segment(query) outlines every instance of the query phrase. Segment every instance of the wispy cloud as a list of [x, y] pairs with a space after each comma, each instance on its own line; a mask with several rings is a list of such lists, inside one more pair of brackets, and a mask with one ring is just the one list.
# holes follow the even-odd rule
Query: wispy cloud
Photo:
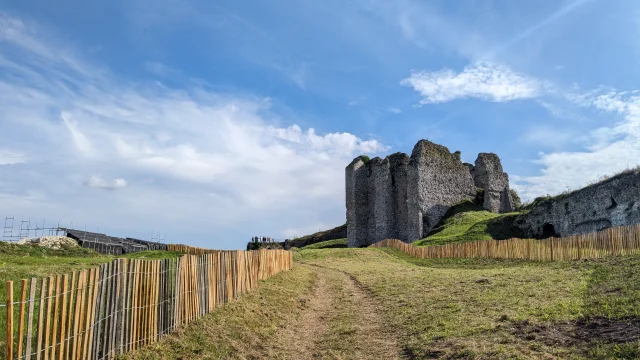
[[530, 37], [542, 29], [564, 17], [586, 3], [593, 0], [575, 0], [567, 3], [548, 16], [531, 26], [520, 32], [504, 43], [497, 46], [487, 53], [482, 56], [482, 58], [492, 58], [496, 56], [500, 53], [522, 41]]
[[10, 165], [23, 163], [27, 161], [27, 157], [23, 153], [15, 151], [4, 149], [0, 149], [0, 165]]
[[448, 102], [456, 99], [475, 98], [495, 102], [505, 102], [514, 100], [535, 98], [541, 94], [544, 84], [536, 79], [516, 72], [505, 66], [490, 62], [485, 61], [475, 63], [464, 68], [463, 72], [457, 73], [449, 68], [431, 72], [429, 71], [414, 72], [407, 78], [401, 81], [402, 85], [411, 87], [422, 95], [421, 104], [428, 104]]
[[547, 194], [555, 194], [568, 189], [577, 189], [605, 175], [611, 175], [625, 169], [634, 167], [640, 164], [640, 95], [640, 91], [620, 92], [611, 89], [607, 90], [602, 89], [580, 94], [569, 94], [567, 97], [582, 107], [594, 109], [620, 118], [614, 125], [595, 129], [584, 135], [581, 142], [586, 144], [582, 150], [574, 151], [555, 152], [541, 155], [535, 162], [543, 167], [540, 175], [523, 177], [513, 177], [515, 187], [521, 191], [525, 198], [532, 198], [536, 196]]
[[[75, 193], [72, 178], [82, 177], [85, 186], [109, 190], [122, 189], [128, 184], [123, 178], [137, 184], [145, 182], [144, 189], [123, 197], [124, 191], [110, 192], [113, 196], [103, 198], [101, 211], [123, 209], [116, 215], [144, 213], [151, 217], [208, 225], [229, 226], [259, 218], [258, 222], [272, 231], [283, 231], [290, 223], [312, 218], [308, 212], [332, 210], [328, 222], [341, 218], [344, 199], [343, 173], [345, 164], [358, 154], [384, 151], [388, 148], [375, 139], [363, 139], [353, 134], [340, 132], [320, 133], [312, 129], [303, 129], [295, 124], [279, 125], [282, 121], [273, 111], [268, 99], [247, 94], [214, 92], [207, 87], [193, 86], [187, 89], [173, 89], [157, 83], [129, 83], [83, 59], [76, 51], [67, 50], [62, 57], [54, 49], [69, 47], [53, 37], [44, 42], [32, 34], [43, 32], [37, 25], [3, 15], [3, 33], [12, 35], [0, 37], [0, 47], [10, 43], [19, 45], [19, 51], [4, 54], [0, 62], [0, 87], [8, 96], [0, 99], [0, 121], [28, 137], [16, 151], [34, 153], [34, 157], [51, 160], [55, 167], [48, 169], [58, 175], [44, 180], [33, 179], [29, 186], [43, 188], [52, 202]], [[17, 189], [15, 193], [26, 192], [18, 176], [4, 173], [1, 179]], [[160, 201], [170, 204], [184, 203], [183, 212], [163, 213]], [[215, 204], [203, 202], [212, 193], [218, 194]], [[310, 201], [318, 205], [313, 209], [299, 209]], [[73, 213], [74, 209], [57, 207], [56, 212]], [[0, 212], [12, 211], [2, 203]], [[278, 220], [271, 216], [276, 209], [279, 215]], [[29, 39], [25, 43], [15, 39]]]
[[90, 179], [84, 182], [84, 185], [90, 187], [95, 188], [112, 191], [126, 187], [127, 183], [125, 179], [119, 178], [115, 179], [111, 181], [104, 180], [100, 175], [92, 175]]

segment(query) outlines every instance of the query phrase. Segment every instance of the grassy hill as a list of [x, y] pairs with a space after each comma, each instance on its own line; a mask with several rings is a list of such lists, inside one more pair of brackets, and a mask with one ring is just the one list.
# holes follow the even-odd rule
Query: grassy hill
[[447, 243], [494, 239], [506, 239], [514, 237], [524, 237], [523, 232], [512, 224], [519, 213], [497, 214], [485, 210], [479, 205], [470, 200], [465, 200], [450, 208], [435, 229], [431, 231], [426, 238], [413, 242], [417, 246], [440, 245]]
[[313, 244], [321, 242], [330, 240], [343, 239], [347, 237], [347, 226], [348, 225], [344, 224], [328, 230], [317, 232], [316, 233], [285, 241], [285, 248], [295, 247], [300, 248]]
[[342, 239], [340, 239], [324, 241], [308, 245], [302, 248], [304, 250], [317, 249], [340, 248], [344, 248], [348, 247], [346, 238]]

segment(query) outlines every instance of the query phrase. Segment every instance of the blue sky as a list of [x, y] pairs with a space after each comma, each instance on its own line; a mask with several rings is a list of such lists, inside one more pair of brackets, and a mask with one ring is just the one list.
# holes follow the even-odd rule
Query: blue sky
[[281, 238], [305, 234], [344, 223], [344, 167], [359, 153], [382, 156], [397, 151], [410, 152], [416, 141], [425, 138], [462, 152], [463, 161], [473, 162], [479, 152], [497, 152], [513, 186], [525, 199], [575, 188], [640, 163], [640, 4], [632, 0], [504, 1], [331, 0], [325, 1], [181, 1], [169, 0], [89, 1], [0, 0], [0, 215], [68, 224], [118, 235], [146, 237], [154, 230], [165, 232], [168, 241], [222, 249], [240, 248], [254, 234]]

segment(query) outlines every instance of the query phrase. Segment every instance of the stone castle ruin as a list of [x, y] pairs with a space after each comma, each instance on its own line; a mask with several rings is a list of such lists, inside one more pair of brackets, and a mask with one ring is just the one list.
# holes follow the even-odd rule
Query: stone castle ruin
[[509, 191], [508, 176], [503, 170], [498, 156], [492, 153], [480, 153], [474, 164], [461, 163], [459, 151], [452, 153], [444, 146], [425, 140], [420, 140], [415, 146], [410, 157], [403, 153], [392, 154], [384, 159], [378, 157], [369, 160], [365, 157], [357, 157], [345, 168], [346, 182], [347, 233], [349, 247], [365, 246], [387, 238], [396, 238], [408, 243], [425, 237], [439, 222], [450, 207], [462, 200], [475, 198], [479, 189], [485, 190], [483, 206], [486, 210], [498, 213], [510, 212], [514, 210], [514, 204]]
[[637, 169], [623, 172], [606, 180], [569, 193], [554, 197], [542, 198], [529, 210], [524, 211], [515, 221], [514, 225], [522, 229], [527, 236], [535, 238], [544, 238], [552, 236], [561, 237], [599, 231], [611, 227], [628, 225], [640, 223], [640, 173]]

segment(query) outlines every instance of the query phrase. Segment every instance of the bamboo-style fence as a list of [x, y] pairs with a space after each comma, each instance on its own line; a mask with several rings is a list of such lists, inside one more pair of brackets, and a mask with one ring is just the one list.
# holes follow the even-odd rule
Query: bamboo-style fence
[[109, 359], [157, 341], [164, 335], [209, 313], [219, 306], [256, 287], [258, 281], [292, 268], [292, 253], [284, 250], [259, 250], [255, 251], [209, 251], [201, 255], [186, 255], [175, 259], [153, 260], [117, 259], [97, 267], [68, 274], [23, 280], [14, 287], [12, 280], [6, 283], [6, 305], [0, 306], [6, 312], [4, 354], [6, 359], [48, 360], [77, 359]]
[[214, 250], [203, 248], [179, 244], [167, 244], [167, 250], [170, 251], [178, 252], [193, 255], [201, 255], [205, 254], [218, 252], [220, 250]]
[[487, 258], [520, 259], [539, 261], [561, 261], [598, 258], [611, 255], [627, 255], [640, 254], [640, 224], [610, 228], [597, 232], [559, 238], [550, 238], [541, 240], [527, 239], [487, 240], [420, 247], [394, 239], [386, 239], [372, 245], [372, 247], [388, 247], [398, 249], [413, 257], [422, 258]]

